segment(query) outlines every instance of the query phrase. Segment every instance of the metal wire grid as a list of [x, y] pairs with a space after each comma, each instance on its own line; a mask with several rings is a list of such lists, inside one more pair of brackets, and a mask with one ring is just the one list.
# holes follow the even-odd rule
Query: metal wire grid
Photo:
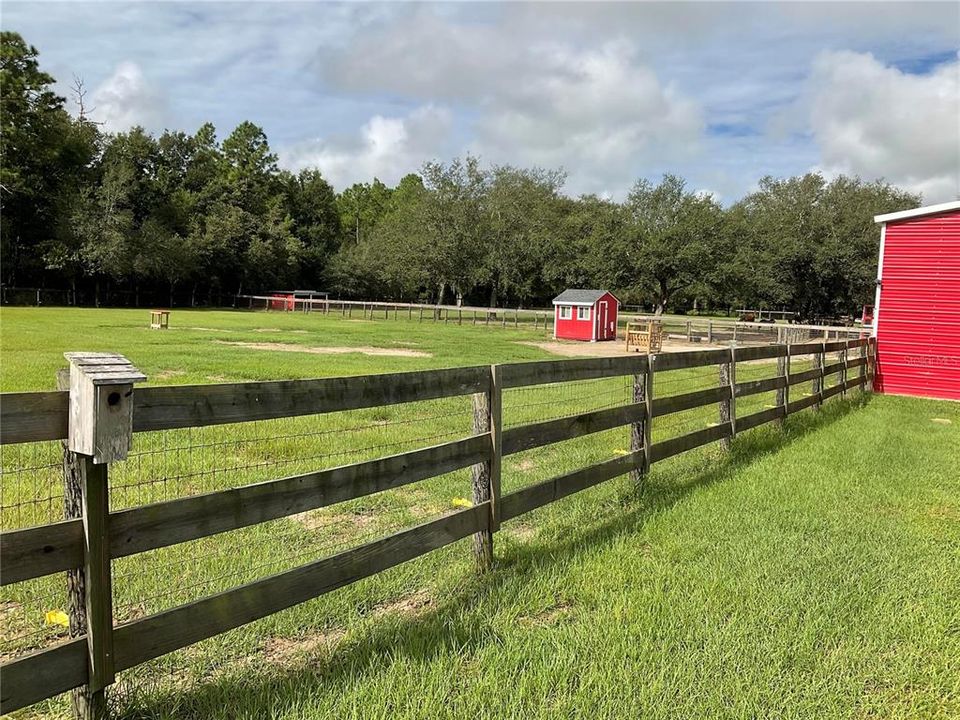
[[[655, 372], [653, 384], [654, 398], [659, 399], [719, 387], [719, 368], [716, 364], [703, 367]], [[717, 402], [711, 404], [654, 418], [652, 422], [651, 431], [652, 443], [658, 443], [718, 423], [719, 413]]]
[[[0, 446], [0, 529], [7, 531], [64, 520], [63, 447], [60, 441], [49, 441]], [[66, 611], [66, 584], [62, 574], [0, 587], [0, 659], [6, 660], [64, 637], [68, 631], [61, 623], [63, 617], [57, 613]]]
[[49, 441], [7, 445], [0, 445], [0, 529], [10, 530], [63, 520], [64, 515], [63, 471], [62, 467], [63, 447], [60, 441]]
[[7, 661], [31, 650], [51, 644], [68, 636], [68, 628], [64, 625], [67, 609], [67, 588], [64, 576], [60, 574], [15, 583], [0, 589], [0, 661]]
[[633, 376], [565, 382], [508, 389], [503, 391], [502, 410], [504, 427], [541, 422], [619, 406], [632, 402]]
[[[152, 433], [130, 456], [112, 469], [111, 496], [112, 509], [236, 487], [256, 482], [382, 457], [468, 436], [473, 432], [472, 400], [467, 396], [348, 412]], [[333, 508], [314, 511], [120, 559], [114, 562], [114, 605], [117, 622], [128, 621], [304, 562], [322, 552], [334, 552], [342, 546], [329, 540], [333, 537], [355, 542], [385, 532], [390, 518], [409, 519], [403, 508], [413, 507], [423, 491], [415, 486], [339, 504]], [[468, 477], [469, 469], [458, 474], [459, 479]]]
[[237, 487], [247, 484], [372, 459], [452, 440], [472, 433], [472, 403], [470, 397], [458, 397], [336, 413], [176, 430], [142, 433], [135, 436], [133, 450], [126, 460], [111, 466], [111, 511], [153, 502]]

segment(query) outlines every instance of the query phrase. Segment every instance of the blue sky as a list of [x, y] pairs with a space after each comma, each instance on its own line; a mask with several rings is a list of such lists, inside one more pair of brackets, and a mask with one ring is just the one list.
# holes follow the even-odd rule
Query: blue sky
[[693, 188], [712, 192], [727, 203], [749, 191], [764, 174], [789, 175], [814, 170], [884, 178], [922, 194], [927, 203], [955, 199], [960, 191], [960, 3], [874, 2], [832, 3], [450, 3], [444, 4], [251, 2], [57, 3], [3, 3], [2, 28], [19, 31], [40, 50], [42, 66], [57, 77], [64, 95], [74, 75], [83, 78], [94, 117], [116, 132], [138, 123], [155, 132], [167, 127], [191, 131], [209, 120], [223, 136], [244, 119], [261, 125], [287, 168], [318, 167], [338, 188], [375, 175], [391, 184], [426, 161], [473, 152], [487, 162], [562, 167], [568, 171], [567, 191], [622, 197], [637, 178], [657, 179], [664, 172], [682, 173]]

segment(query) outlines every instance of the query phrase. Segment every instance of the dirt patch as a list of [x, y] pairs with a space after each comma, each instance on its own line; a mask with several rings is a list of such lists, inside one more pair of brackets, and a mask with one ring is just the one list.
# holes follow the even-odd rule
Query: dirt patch
[[219, 344], [223, 344], [257, 350], [289, 352], [324, 355], [359, 354], [374, 356], [419, 357], [432, 357], [431, 353], [400, 348], [382, 348], [367, 346], [346, 347], [340, 346], [318, 347], [311, 347], [285, 343], [270, 343], [230, 341], [213, 341]]
[[572, 619], [573, 613], [572, 605], [568, 602], [561, 602], [556, 605], [541, 612], [531, 615], [520, 616], [518, 619], [519, 624], [529, 627], [546, 627], [554, 625], [567, 620]]
[[288, 517], [308, 530], [315, 531], [340, 526], [363, 530], [370, 528], [377, 520], [373, 513], [366, 514], [362, 513], [340, 513], [332, 514], [319, 510], [301, 512]]
[[926, 512], [927, 516], [934, 519], [941, 520], [955, 521], [960, 520], [960, 508], [945, 505], [930, 507]]
[[315, 653], [319, 650], [329, 648], [340, 642], [345, 635], [345, 630], [337, 628], [329, 631], [312, 633], [303, 637], [291, 638], [271, 637], [264, 642], [262, 650], [262, 659], [271, 664], [286, 664], [290, 659]]
[[166, 380], [186, 375], [186, 371], [178, 369], [165, 369], [151, 375], [149, 379], [152, 380]]
[[419, 591], [388, 602], [375, 606], [371, 612], [371, 617], [381, 617], [386, 615], [397, 614], [407, 617], [417, 616], [429, 611], [433, 604], [433, 598], [425, 591]]
[[536, 529], [532, 525], [522, 524], [512, 524], [501, 529], [505, 531], [512, 537], [525, 541], [533, 539], [537, 533]]
[[537, 466], [532, 459], [526, 458], [518, 462], [517, 468], [523, 472], [527, 472], [532, 470]]
[[943, 425], [949, 425], [953, 423], [950, 419], [942, 418], [932, 418], [932, 422]]
[[[543, 342], [527, 341], [517, 341], [518, 344], [536, 347], [556, 355], [567, 357], [610, 357], [625, 356], [631, 354], [626, 351], [623, 342], [619, 339], [615, 341], [599, 342], [584, 342], [556, 340]], [[727, 346], [704, 343], [692, 343], [669, 341], [663, 341], [662, 352], [682, 352], [709, 349], [720, 349]]]

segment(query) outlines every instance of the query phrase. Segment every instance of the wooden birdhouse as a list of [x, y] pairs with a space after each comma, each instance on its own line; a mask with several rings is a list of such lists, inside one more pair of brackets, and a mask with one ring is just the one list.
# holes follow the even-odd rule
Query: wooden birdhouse
[[146, 380], [145, 376], [124, 357], [115, 353], [64, 353], [70, 364], [69, 450], [92, 457], [94, 463], [99, 464], [125, 459], [132, 443], [133, 387], [135, 382]]

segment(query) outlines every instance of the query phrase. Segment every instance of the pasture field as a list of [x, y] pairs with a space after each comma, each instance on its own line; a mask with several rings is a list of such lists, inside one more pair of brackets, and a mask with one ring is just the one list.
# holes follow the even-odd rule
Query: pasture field
[[[118, 718], [485, 718], [628, 717], [945, 718], [960, 716], [960, 407], [953, 403], [854, 395], [789, 418], [782, 430], [768, 425], [739, 435], [728, 454], [712, 445], [658, 464], [639, 485], [623, 477], [508, 522], [497, 536], [495, 571], [478, 577], [469, 540], [121, 674], [112, 698]], [[157, 385], [333, 376], [542, 359], [548, 354], [525, 343], [545, 339], [540, 330], [353, 319], [273, 312], [173, 311], [171, 331], [150, 331], [147, 311], [4, 308], [0, 317], [0, 386], [4, 391], [51, 389], [65, 350], [121, 351]], [[450, 398], [369, 410], [137, 435], [130, 459], [111, 467], [111, 510], [383, 456], [461, 437], [471, 432], [471, 399]], [[295, 566], [445, 513], [470, 497], [469, 471], [459, 471], [400, 489], [114, 562], [114, 605], [120, 623]], [[0, 510], [4, 530], [63, 518], [59, 442], [3, 447]], [[63, 578], [49, 577], [2, 588], [0, 653], [8, 657], [55, 640], [66, 632], [43, 617], [64, 604]], [[621, 378], [510, 390], [504, 396], [505, 425], [523, 424], [630, 402], [632, 381]], [[627, 450], [627, 427], [509, 456], [503, 466], [504, 493]], [[717, 385], [716, 367], [655, 375], [657, 397]], [[656, 419], [654, 442], [717, 421], [715, 406]], [[66, 716], [67, 704], [62, 697], [21, 712], [18, 716]], [[776, 365], [764, 362], [738, 367], [740, 380], [772, 376]], [[744, 398], [738, 414], [748, 414], [774, 401], [771, 393]]]

